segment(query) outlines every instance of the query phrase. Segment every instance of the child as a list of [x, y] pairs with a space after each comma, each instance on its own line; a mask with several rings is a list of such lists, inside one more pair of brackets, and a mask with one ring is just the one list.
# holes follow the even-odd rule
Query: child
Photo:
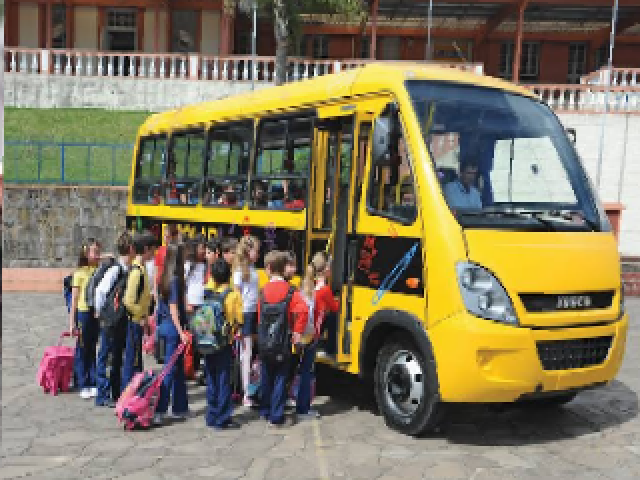
[[[285, 266], [288, 260], [288, 254], [280, 251], [271, 251], [265, 257], [265, 264], [269, 281], [262, 290], [258, 307], [259, 324], [262, 320], [260, 316], [263, 306], [277, 304], [285, 306], [281, 314], [286, 316], [293, 344], [299, 344], [308, 320], [308, 305], [297, 290], [291, 295], [289, 303], [285, 303], [291, 288], [284, 278]], [[292, 425], [294, 421], [293, 417], [285, 418], [284, 411], [286, 401], [291, 359], [290, 355], [285, 355], [281, 361], [270, 358], [262, 357], [261, 386], [262, 401], [261, 408], [261, 415], [268, 421], [270, 426], [277, 428], [288, 425]], [[264, 341], [263, 337], [259, 334], [259, 340]]]
[[205, 282], [204, 280], [205, 285], [208, 283], [211, 275], [211, 268], [214, 262], [222, 255], [220, 242], [218, 238], [213, 237], [208, 240], [206, 247], [206, 261]]
[[234, 262], [234, 259], [238, 244], [238, 239], [231, 237], [226, 237], [221, 242], [221, 250], [222, 256], [229, 265], [232, 266]]
[[[111, 331], [104, 329], [100, 332], [100, 343], [97, 360], [97, 385], [98, 389], [95, 402], [96, 406], [114, 407], [121, 391], [121, 371], [123, 352], [126, 340], [126, 324], [122, 324]], [[135, 257], [132, 235], [125, 230], [117, 240], [118, 263], [107, 270], [95, 290], [95, 303], [96, 312], [100, 312], [105, 304], [107, 296], [117, 282], [119, 275], [127, 275], [132, 261]], [[110, 362], [110, 372], [107, 371]]]
[[142, 358], [142, 342], [143, 330], [148, 320], [152, 301], [150, 284], [144, 264], [151, 259], [152, 253], [149, 234], [143, 233], [136, 233], [133, 238], [133, 245], [136, 256], [129, 272], [123, 302], [129, 315], [127, 330], [121, 387], [123, 391], [135, 374], [143, 371]]
[[206, 393], [207, 405], [205, 418], [207, 426], [217, 429], [231, 429], [240, 428], [238, 424], [231, 419], [232, 411], [232, 393], [230, 384], [232, 355], [231, 342], [233, 338], [233, 333], [243, 322], [243, 307], [241, 295], [237, 292], [233, 291], [230, 285], [231, 270], [228, 264], [222, 259], [217, 259], [212, 266], [212, 279], [216, 286], [208, 295], [219, 301], [224, 307], [225, 320], [232, 327], [228, 345], [214, 353], [205, 356]]
[[[187, 343], [185, 296], [183, 246], [171, 244], [167, 249], [164, 267], [158, 286], [158, 332], [166, 340], [165, 357], [165, 364], [181, 343]], [[188, 401], [186, 383], [184, 372], [184, 352], [178, 358], [175, 364], [164, 379], [153, 423], [157, 425], [161, 424], [168, 410], [170, 398], [172, 402], [172, 413], [174, 417], [185, 419], [188, 415]]]
[[69, 319], [69, 330], [72, 334], [77, 327], [79, 335], [75, 350], [74, 367], [74, 373], [77, 388], [79, 388], [81, 398], [86, 399], [97, 396], [96, 383], [96, 346], [99, 334], [99, 326], [86, 302], [86, 288], [89, 280], [100, 261], [100, 243], [94, 239], [89, 239], [83, 245], [78, 259], [77, 268], [73, 274], [72, 281], [72, 295]]
[[314, 256], [303, 281], [303, 290], [308, 292], [308, 288], [315, 282], [315, 288], [311, 287], [311, 295], [313, 295], [313, 315], [312, 320], [308, 322], [303, 341], [306, 345], [302, 354], [299, 371], [299, 385], [296, 403], [296, 411], [299, 418], [304, 419], [319, 417], [319, 413], [311, 408], [311, 388], [313, 368], [319, 336], [326, 313], [331, 312], [335, 313], [339, 311], [340, 303], [334, 299], [328, 283], [331, 275], [330, 258], [325, 252], [318, 252]]
[[196, 309], [202, 305], [204, 301], [204, 292], [206, 265], [206, 242], [205, 237], [201, 234], [197, 234], [191, 242], [190, 248], [192, 250], [189, 261], [185, 262], [185, 272], [186, 294], [187, 305], [186, 307], [188, 315], [192, 316]]
[[331, 276], [331, 258], [326, 252], [319, 252], [314, 255], [312, 262], [316, 277], [316, 290], [314, 296], [316, 310], [314, 322], [316, 335], [318, 339], [326, 330], [327, 334], [327, 339], [323, 353], [334, 356], [336, 351], [337, 333], [337, 320], [336, 316], [340, 309], [340, 302], [334, 298], [331, 288], [329, 284]]
[[259, 283], [259, 277], [254, 265], [258, 258], [260, 244], [258, 239], [252, 236], [245, 236], [240, 239], [234, 260], [233, 273], [233, 286], [236, 292], [242, 295], [243, 317], [240, 345], [241, 374], [244, 395], [243, 404], [248, 407], [252, 407], [253, 403], [248, 397], [249, 379], [252, 356], [252, 348], [253, 338], [257, 332], [257, 310]]
[[290, 283], [297, 272], [297, 259], [294, 252], [290, 251], [286, 253], [286, 261], [284, 277], [285, 280]]

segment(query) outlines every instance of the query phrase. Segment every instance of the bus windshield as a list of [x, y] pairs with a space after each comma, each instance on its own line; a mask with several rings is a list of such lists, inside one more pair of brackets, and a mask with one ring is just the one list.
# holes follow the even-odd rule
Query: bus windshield
[[511, 229], [601, 231], [606, 228], [606, 220], [593, 194], [589, 180], [566, 133], [557, 118], [548, 107], [532, 99], [496, 89], [416, 80], [409, 80], [407, 86], [430, 155], [448, 205], [462, 226], [472, 228], [506, 228]]

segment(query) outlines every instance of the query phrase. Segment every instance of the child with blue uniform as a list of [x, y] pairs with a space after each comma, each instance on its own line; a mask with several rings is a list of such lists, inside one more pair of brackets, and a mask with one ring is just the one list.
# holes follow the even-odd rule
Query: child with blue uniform
[[[187, 343], [188, 339], [187, 324], [187, 317], [185, 305], [184, 254], [184, 246], [171, 244], [167, 248], [163, 271], [158, 284], [158, 303], [157, 312], [159, 336], [165, 338], [165, 362], [167, 362], [181, 343]], [[175, 418], [185, 419], [189, 414], [186, 380], [184, 370], [184, 353], [182, 353], [163, 381], [153, 424], [160, 425], [168, 411], [170, 400], [172, 404], [172, 413]]]
[[241, 327], [243, 320], [243, 302], [241, 294], [233, 290], [230, 285], [231, 271], [229, 264], [223, 259], [219, 258], [211, 265], [211, 277], [206, 287], [205, 295], [208, 300], [218, 300], [224, 308], [225, 321], [230, 327], [229, 344], [214, 353], [205, 355], [205, 369], [207, 406], [205, 418], [207, 426], [219, 429], [239, 428], [238, 424], [232, 420], [232, 403], [231, 378], [232, 349], [233, 333]]

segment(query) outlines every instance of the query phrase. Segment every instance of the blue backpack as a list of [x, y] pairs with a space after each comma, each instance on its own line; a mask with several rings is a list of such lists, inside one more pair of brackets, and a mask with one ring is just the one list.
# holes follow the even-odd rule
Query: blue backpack
[[71, 304], [72, 298], [72, 279], [73, 275], [69, 275], [64, 278], [63, 283], [63, 295], [67, 309], [68, 313], [70, 313]]
[[224, 292], [212, 292], [205, 297], [205, 302], [197, 311], [194, 315], [191, 321], [191, 327], [194, 334], [194, 340], [193, 344], [197, 351], [204, 355], [215, 353], [230, 343], [231, 327], [226, 318], [224, 305], [228, 294], [232, 292], [228, 287]]

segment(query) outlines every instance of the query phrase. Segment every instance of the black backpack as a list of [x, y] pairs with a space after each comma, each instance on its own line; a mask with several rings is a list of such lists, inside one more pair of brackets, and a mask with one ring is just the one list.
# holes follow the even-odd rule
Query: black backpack
[[90, 308], [95, 308], [95, 291], [97, 287], [106, 274], [107, 270], [116, 264], [115, 259], [109, 257], [109, 259], [101, 263], [92, 275], [89, 280], [86, 287], [85, 292], [85, 299], [86, 305]]
[[[100, 312], [100, 327], [107, 330], [113, 330], [124, 323], [128, 318], [128, 313], [123, 302], [130, 272], [125, 271], [123, 267], [119, 265], [118, 267], [119, 271], [113, 286], [107, 295], [104, 306]], [[144, 276], [141, 276], [141, 280], [138, 287], [137, 297], [138, 301], [144, 288]], [[136, 265], [131, 267], [141, 269]]]
[[286, 296], [281, 302], [275, 303], [266, 303], [264, 299], [264, 295], [261, 291], [259, 300], [260, 304], [260, 316], [258, 326], [258, 334], [257, 343], [260, 354], [263, 359], [268, 361], [283, 362], [291, 353], [291, 343], [289, 323], [287, 314], [290, 302], [295, 291], [294, 287], [290, 287]]

